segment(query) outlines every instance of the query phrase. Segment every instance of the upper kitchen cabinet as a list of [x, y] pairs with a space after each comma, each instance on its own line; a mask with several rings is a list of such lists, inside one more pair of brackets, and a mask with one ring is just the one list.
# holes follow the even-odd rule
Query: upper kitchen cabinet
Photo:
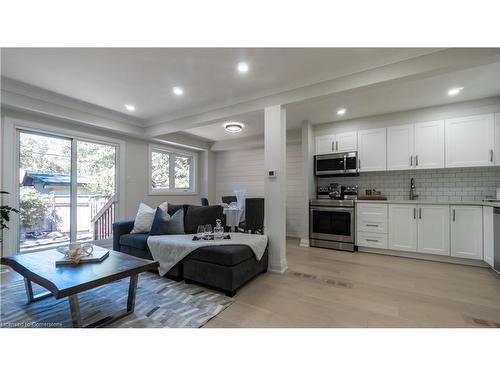
[[494, 136], [494, 114], [486, 114], [484, 115], [479, 115], [446, 120], [446, 167], [458, 167], [487, 166], [494, 165], [494, 145], [495, 141]]
[[387, 170], [403, 170], [413, 168], [414, 162], [414, 125], [404, 125], [402, 126], [395, 126], [387, 128]]
[[335, 139], [335, 151], [333, 152], [347, 152], [356, 151], [357, 149], [357, 132], [344, 132], [346, 133], [341, 133], [334, 135]]
[[348, 152], [357, 150], [357, 132], [347, 132], [343, 133], [315, 136], [315, 145], [316, 155], [333, 153], [338, 152]]
[[386, 157], [387, 153], [387, 145], [386, 128], [382, 128], [380, 129], [374, 129], [359, 131], [358, 134], [358, 166], [360, 172], [371, 171], [382, 171], [387, 169]]
[[422, 169], [445, 168], [445, 126], [444, 121], [440, 120], [438, 121], [434, 121], [418, 123], [414, 125], [414, 133], [415, 137], [414, 146], [414, 155], [413, 164], [415, 169]]
[[334, 145], [334, 135], [324, 135], [320, 136], [316, 136], [315, 139], [315, 153], [316, 155], [333, 153]]

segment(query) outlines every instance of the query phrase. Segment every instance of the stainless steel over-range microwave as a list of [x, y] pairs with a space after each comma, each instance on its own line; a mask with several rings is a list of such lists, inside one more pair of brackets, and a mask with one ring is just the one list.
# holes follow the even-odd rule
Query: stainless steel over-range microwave
[[343, 153], [338, 153], [319, 155], [314, 156], [314, 168], [316, 176], [329, 176], [352, 175], [358, 174], [358, 156], [357, 152], [347, 152]]

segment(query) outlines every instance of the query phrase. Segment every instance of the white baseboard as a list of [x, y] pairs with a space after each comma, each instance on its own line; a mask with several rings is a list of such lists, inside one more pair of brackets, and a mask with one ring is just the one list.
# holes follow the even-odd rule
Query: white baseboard
[[299, 246], [304, 247], [309, 247], [310, 245], [310, 243], [309, 238], [301, 238], [300, 241]]
[[272, 273], [281, 274], [285, 273], [286, 272], [288, 268], [286, 265], [282, 267], [280, 266], [273, 266], [269, 265], [268, 268], [268, 272]]

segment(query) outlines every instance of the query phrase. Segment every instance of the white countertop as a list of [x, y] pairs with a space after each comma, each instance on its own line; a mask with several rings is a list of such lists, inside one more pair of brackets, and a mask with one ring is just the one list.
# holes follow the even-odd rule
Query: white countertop
[[455, 201], [449, 200], [445, 201], [415, 200], [365, 200], [359, 199], [354, 202], [359, 203], [370, 203], [403, 204], [415, 204], [438, 205], [474, 205], [479, 206], [500, 207], [500, 202], [495, 202], [473, 201]]

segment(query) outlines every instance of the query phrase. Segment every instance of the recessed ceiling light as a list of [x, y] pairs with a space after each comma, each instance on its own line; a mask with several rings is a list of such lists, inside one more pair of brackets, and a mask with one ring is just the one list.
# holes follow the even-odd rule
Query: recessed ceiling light
[[448, 89], [448, 95], [450, 96], [454, 96], [459, 94], [464, 88], [462, 87], [457, 87], [453, 88], [452, 87], [449, 91]]
[[241, 132], [244, 126], [244, 124], [239, 122], [229, 122], [225, 124], [224, 123], [224, 127], [227, 132], [235, 133], [240, 132]]
[[130, 104], [125, 104], [125, 108], [129, 111], [135, 111], [135, 106]]
[[346, 113], [346, 109], [344, 108], [340, 108], [337, 112], [338, 115], [344, 115]]
[[237, 67], [237, 68], [240, 73], [244, 73], [248, 72], [249, 68], [248, 64], [244, 62], [240, 62]]
[[174, 94], [178, 96], [183, 95], [184, 92], [182, 88], [177, 86], [174, 86], [172, 90]]

